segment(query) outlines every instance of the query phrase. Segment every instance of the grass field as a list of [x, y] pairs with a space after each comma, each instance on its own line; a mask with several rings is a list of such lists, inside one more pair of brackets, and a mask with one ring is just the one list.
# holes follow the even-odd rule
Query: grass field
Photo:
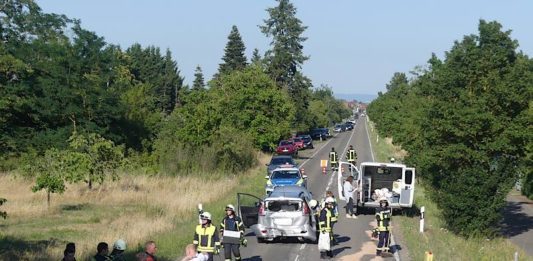
[[2, 209], [8, 212], [8, 219], [0, 221], [0, 260], [59, 260], [66, 242], [75, 242], [77, 247], [77, 260], [86, 260], [90, 255], [94, 255], [96, 245], [101, 241], [111, 244], [118, 238], [124, 238], [128, 244], [128, 253], [131, 257], [141, 248], [141, 244], [147, 240], [155, 240], [158, 245], [158, 255], [164, 260], [174, 260], [183, 254], [184, 246], [191, 241], [197, 217], [196, 205], [200, 202], [204, 204], [204, 208], [212, 213], [216, 222], [222, 218], [223, 206], [229, 203], [236, 204], [235, 191], [257, 193], [262, 191], [264, 180], [264, 163], [270, 158], [266, 155], [260, 155], [258, 166], [239, 176], [215, 174], [209, 175], [205, 174], [194, 177], [178, 177], [130, 175], [122, 174], [120, 181], [107, 183], [90, 191], [82, 184], [69, 186], [63, 195], [53, 195], [51, 208], [47, 208], [45, 192], [31, 193], [32, 181], [17, 178], [5, 173], [0, 176], [0, 195], [9, 199]]
[[[514, 260], [514, 253], [518, 253], [519, 260], [533, 260], [533, 257], [529, 256], [509, 241], [503, 238], [498, 238], [490, 240], [482, 238], [474, 238], [466, 239], [457, 236], [447, 231], [440, 212], [435, 203], [430, 200], [422, 183], [418, 182], [415, 192], [415, 202], [416, 208], [424, 206], [426, 210], [425, 219], [425, 233], [419, 233], [419, 216], [411, 217], [407, 215], [394, 216], [393, 225], [397, 223], [400, 227], [402, 243], [407, 248], [409, 255], [409, 260], [424, 260], [425, 251], [431, 251], [434, 256], [434, 260]], [[369, 127], [369, 133], [375, 155], [377, 161], [388, 161], [387, 159], [392, 156], [401, 161], [407, 153], [400, 148], [392, 145], [392, 140], [388, 138], [377, 137], [377, 133], [373, 127]]]

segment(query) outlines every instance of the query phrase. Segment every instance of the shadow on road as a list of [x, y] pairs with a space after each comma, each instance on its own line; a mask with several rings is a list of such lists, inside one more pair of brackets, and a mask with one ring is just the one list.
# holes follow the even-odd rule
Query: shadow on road
[[344, 246], [346, 247], [337, 248], [333, 247], [332, 250], [333, 255], [336, 256], [343, 252], [344, 251], [348, 249], [351, 249], [351, 247], [348, 247]]
[[519, 235], [533, 229], [533, 217], [529, 216], [523, 212], [522, 213], [522, 208], [532, 203], [528, 202], [519, 201], [515, 202], [507, 202], [507, 204], [503, 211], [504, 218], [501, 224], [501, 228], [500, 232], [502, 236], [507, 237], [511, 237]]
[[252, 256], [254, 257], [243, 258], [242, 261], [262, 261], [263, 259], [259, 256]]

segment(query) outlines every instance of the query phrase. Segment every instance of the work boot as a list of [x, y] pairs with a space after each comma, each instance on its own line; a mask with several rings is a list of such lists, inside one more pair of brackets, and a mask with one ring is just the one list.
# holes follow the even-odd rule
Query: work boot
[[326, 259], [326, 252], [320, 252], [320, 259]]
[[331, 258], [333, 258], [333, 254], [332, 251], [328, 251], [326, 252], [328, 257]]

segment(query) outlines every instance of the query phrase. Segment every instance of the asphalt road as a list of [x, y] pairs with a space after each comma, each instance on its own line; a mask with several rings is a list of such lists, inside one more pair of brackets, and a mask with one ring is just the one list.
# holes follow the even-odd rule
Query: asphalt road
[[[366, 118], [361, 118], [353, 131], [341, 133], [330, 139], [316, 146], [314, 150], [303, 151], [299, 154], [302, 158], [301, 165], [309, 177], [308, 188], [313, 194], [315, 199], [320, 200], [324, 195], [326, 190], [332, 190], [338, 198], [336, 178], [330, 171], [327, 175], [322, 175], [320, 167], [320, 160], [328, 158], [329, 152], [333, 146], [344, 161], [347, 147], [351, 144], [356, 148], [359, 163], [365, 161], [373, 161], [370, 145], [366, 128]], [[339, 244], [333, 247], [334, 260], [374, 260], [376, 244], [370, 237], [371, 225], [374, 219], [373, 214], [359, 215], [358, 219], [349, 219], [345, 217], [344, 201], [339, 200], [339, 221], [334, 228]], [[271, 243], [257, 243], [255, 236], [251, 230], [247, 230], [248, 247], [241, 249], [243, 260], [254, 261], [284, 261], [319, 260], [320, 255], [316, 244], [300, 243], [294, 240], [275, 241]], [[391, 256], [388, 260], [395, 260]]]

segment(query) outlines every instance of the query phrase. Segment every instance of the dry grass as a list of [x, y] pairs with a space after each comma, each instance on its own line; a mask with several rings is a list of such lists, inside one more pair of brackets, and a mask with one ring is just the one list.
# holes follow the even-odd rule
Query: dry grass
[[[122, 175], [119, 181], [107, 183], [90, 191], [84, 184], [70, 184], [63, 195], [52, 195], [52, 204], [49, 210], [46, 204], [45, 192], [31, 193], [32, 181], [16, 178], [9, 174], [0, 174], [0, 194], [9, 200], [2, 208], [9, 214], [8, 220], [2, 221], [0, 241], [6, 245], [11, 245], [10, 250], [0, 248], [0, 260], [6, 257], [28, 260], [58, 259], [61, 255], [65, 242], [77, 242], [77, 256], [83, 260], [94, 253], [97, 243], [101, 241], [111, 243], [120, 238], [126, 239], [129, 246], [135, 246], [147, 239], [149, 236], [168, 231], [175, 227], [176, 220], [193, 217], [198, 202], [208, 203], [218, 200], [220, 196], [229, 194], [237, 185], [236, 176], [209, 179], [207, 175], [182, 177]], [[254, 173], [268, 159], [264, 154], [259, 160], [262, 164], [249, 172]]]

